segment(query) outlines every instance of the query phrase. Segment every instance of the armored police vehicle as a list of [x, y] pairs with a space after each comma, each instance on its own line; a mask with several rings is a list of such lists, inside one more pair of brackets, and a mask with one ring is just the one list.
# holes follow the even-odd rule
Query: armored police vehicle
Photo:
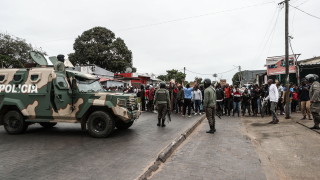
[[55, 126], [58, 122], [73, 123], [81, 123], [82, 130], [87, 130], [92, 137], [106, 137], [112, 133], [115, 128], [120, 129], [128, 129], [140, 115], [137, 104], [136, 96], [132, 94], [115, 93], [107, 92], [102, 88], [98, 78], [92, 75], [71, 70], [61, 71], [57, 71], [53, 66], [48, 64], [56, 64], [58, 62], [56, 57], [45, 58], [42, 54], [35, 52], [31, 52], [30, 54], [34, 62], [37, 63], [37, 67], [14, 69], [0, 69], [0, 125], [4, 125], [6, 132], [10, 134], [19, 134], [24, 132], [32, 123], [38, 123], [45, 128], [49, 128]]

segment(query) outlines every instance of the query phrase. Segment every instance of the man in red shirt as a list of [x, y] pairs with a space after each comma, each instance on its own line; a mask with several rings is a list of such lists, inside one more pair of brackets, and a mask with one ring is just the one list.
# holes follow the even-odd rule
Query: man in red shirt
[[149, 102], [148, 111], [152, 112], [154, 109], [154, 102], [153, 104], [154, 98], [154, 89], [152, 85], [150, 85], [149, 88], [148, 98]]
[[233, 94], [233, 117], [235, 114], [236, 111], [237, 113], [239, 118], [240, 114], [240, 108], [241, 96], [242, 96], [238, 88], [236, 86], [235, 91]]
[[229, 85], [230, 84], [226, 84], [224, 88], [225, 102], [225, 115], [226, 115], [230, 116], [231, 110], [231, 103], [232, 101], [231, 96], [232, 90]]

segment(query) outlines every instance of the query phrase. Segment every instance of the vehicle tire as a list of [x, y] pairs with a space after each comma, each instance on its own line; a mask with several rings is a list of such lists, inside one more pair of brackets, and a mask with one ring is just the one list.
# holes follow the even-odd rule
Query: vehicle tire
[[115, 122], [107, 112], [101, 111], [94, 111], [89, 117], [87, 122], [87, 126], [89, 134], [93, 137], [97, 138], [101, 138], [109, 136], [114, 130], [115, 126]]
[[53, 122], [40, 122], [42, 123], [38, 123], [43, 127], [46, 128], [50, 128], [54, 127], [57, 123]]
[[115, 124], [116, 128], [120, 130], [124, 130], [130, 128], [133, 124], [135, 122], [131, 121], [133, 122], [127, 122], [129, 123], [124, 122], [121, 120], [117, 120]]
[[24, 132], [25, 132], [28, 127], [28, 125], [25, 121], [22, 115], [19, 111], [14, 110], [10, 110], [12, 111], [9, 111], [5, 114], [3, 119], [4, 121], [4, 127], [7, 133], [10, 134], [20, 134]]

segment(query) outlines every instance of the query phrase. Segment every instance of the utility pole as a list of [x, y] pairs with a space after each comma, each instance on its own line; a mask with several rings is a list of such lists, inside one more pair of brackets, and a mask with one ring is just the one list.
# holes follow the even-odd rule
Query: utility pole
[[290, 118], [289, 107], [290, 100], [289, 99], [289, 95], [290, 91], [289, 86], [289, 0], [285, 0], [282, 2], [278, 4], [280, 5], [284, 4], [285, 6], [285, 70], [286, 90], [285, 97], [286, 101], [285, 102], [286, 106], [285, 111], [285, 118], [288, 119]]
[[[186, 67], [184, 67], [184, 74], [185, 78], [182, 80], [185, 81], [186, 75], [185, 70], [186, 72]], [[182, 82], [183, 84], [185, 83], [183, 82]]]
[[242, 88], [242, 79], [241, 66], [235, 66], [233, 67], [237, 67], [239, 72], [238, 73], [239, 89], [241, 86]]
[[241, 66], [237, 67], [239, 68], [239, 88], [243, 87], [242, 86], [242, 79]]

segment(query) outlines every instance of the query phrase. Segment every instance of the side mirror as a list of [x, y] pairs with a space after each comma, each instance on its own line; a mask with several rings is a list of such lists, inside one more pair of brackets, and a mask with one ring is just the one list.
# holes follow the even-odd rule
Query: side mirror
[[75, 91], [77, 88], [77, 84], [76, 79], [72, 79], [71, 87], [72, 91]]

